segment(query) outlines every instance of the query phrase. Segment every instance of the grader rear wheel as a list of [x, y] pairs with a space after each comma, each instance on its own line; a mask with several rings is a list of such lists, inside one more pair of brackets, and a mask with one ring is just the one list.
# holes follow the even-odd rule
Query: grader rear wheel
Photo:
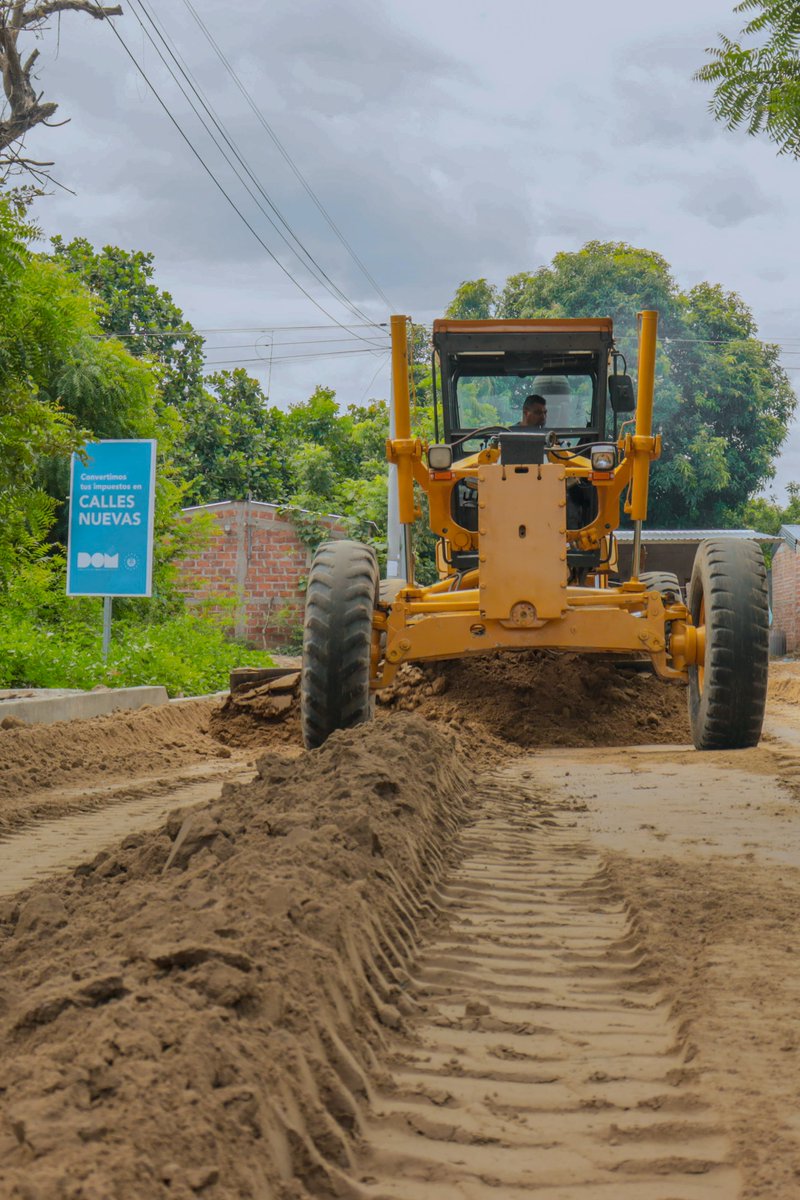
[[769, 617], [765, 564], [759, 546], [753, 542], [719, 539], [702, 542], [696, 555], [690, 588], [689, 605], [694, 625], [705, 625], [705, 654], [703, 662], [689, 668], [689, 713], [694, 745], [701, 750], [744, 748], [757, 745], [761, 734], [767, 692]]
[[301, 693], [301, 720], [304, 743], [308, 749], [319, 747], [334, 730], [346, 728], [368, 721], [373, 713], [370, 692], [370, 656], [373, 614], [378, 592], [379, 573], [375, 550], [361, 543], [345, 539], [321, 544], [312, 561], [306, 596]]
[[683, 598], [680, 583], [677, 575], [670, 572], [652, 571], [650, 572], [642, 572], [639, 576], [640, 582], [644, 584], [648, 590], [657, 591], [666, 597], [672, 595], [677, 602], [682, 602]]

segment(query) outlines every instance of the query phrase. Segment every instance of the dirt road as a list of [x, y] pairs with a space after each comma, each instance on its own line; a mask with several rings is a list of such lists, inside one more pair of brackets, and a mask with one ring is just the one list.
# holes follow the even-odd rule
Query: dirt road
[[[404, 677], [372, 726], [336, 737], [318, 753], [300, 752], [291, 713], [260, 723], [256, 711], [185, 710], [166, 733], [153, 712], [119, 733], [87, 721], [85, 756], [54, 741], [52, 787], [45, 786], [47, 735], [42, 731], [0, 730], [0, 873], [5, 900], [0, 900], [0, 1194], [31, 1200], [149, 1197], [342, 1197], [444, 1200], [539, 1196], [554, 1200], [792, 1197], [800, 1196], [800, 1030], [796, 1016], [800, 971], [795, 932], [800, 914], [800, 669], [783, 663], [774, 671], [766, 737], [755, 751], [699, 755], [689, 748], [680, 692], [642, 677], [597, 673], [582, 694], [545, 658], [532, 696], [522, 669], [486, 667], [479, 688], [465, 691], [457, 668]], [[102, 742], [104, 769], [93, 768], [88, 748]]]

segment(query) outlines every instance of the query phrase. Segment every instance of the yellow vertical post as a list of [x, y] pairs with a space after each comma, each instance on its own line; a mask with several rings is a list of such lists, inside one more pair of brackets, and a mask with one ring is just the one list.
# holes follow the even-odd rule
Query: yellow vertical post
[[634, 523], [634, 538], [632, 560], [632, 579], [638, 579], [641, 566], [641, 545], [642, 523], [647, 517], [650, 460], [653, 449], [652, 424], [658, 317], [658, 311], [647, 310], [640, 313], [636, 422], [633, 440], [633, 463], [631, 487], [631, 513]]
[[636, 420], [634, 442], [635, 457], [633, 466], [631, 515], [634, 520], [646, 520], [648, 502], [650, 454], [651, 448], [654, 384], [658, 318], [658, 312], [651, 310], [640, 313], [639, 351]]
[[405, 577], [408, 584], [412, 585], [414, 581], [414, 562], [412, 536], [414, 516], [413, 465], [412, 453], [409, 379], [407, 317], [402, 315], [392, 315], [391, 320], [392, 376], [392, 441], [397, 471], [398, 516], [403, 529]]
[[[392, 396], [394, 421], [393, 438], [398, 442], [409, 441], [411, 437], [407, 337], [407, 317], [392, 315], [391, 320], [392, 369]], [[400, 452], [397, 459], [399, 520], [402, 524], [411, 525], [414, 519], [413, 468], [411, 454]]]

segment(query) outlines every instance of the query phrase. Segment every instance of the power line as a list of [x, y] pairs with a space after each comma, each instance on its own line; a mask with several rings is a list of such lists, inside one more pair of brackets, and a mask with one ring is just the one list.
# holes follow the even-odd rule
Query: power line
[[253, 194], [207, 125], [154, 41], [135, 9], [133, 13], [160, 58], [201, 123], [253, 201], [288, 249], [325, 289], [357, 316], [370, 320], [366, 315], [333, 280], [296, 234], [242, 155], [241, 151], [218, 116], [172, 40], [143, 0], [135, 1], [149, 21], [170, 57], [230, 150], [272, 213], [283, 226], [294, 246]]
[[271, 212], [289, 236], [285, 235], [250, 188], [196, 106], [150, 33], [145, 27], [137, 10], [133, 9], [134, 16], [172, 78], [208, 134], [251, 198], [289, 250], [328, 292], [358, 316], [369, 322], [368, 317], [336, 284], [295, 233], [250, 167], [226, 128], [215, 112], [181, 55], [154, 15], [149, 10], [145, 0], [134, 0], [152, 27], [180, 75], [184, 79], [215, 128]]
[[[345, 325], [341, 324], [333, 325], [309, 325], [303, 324], [276, 326], [262, 325], [251, 327], [201, 327], [162, 329], [148, 327], [138, 331], [110, 331], [93, 337], [117, 338], [173, 337], [181, 340], [197, 334], [226, 333], [265, 333], [307, 331], [319, 330], [333, 332], [340, 330], [349, 331], [367, 326]], [[387, 329], [387, 322], [375, 326], [369, 323], [369, 328]]]
[[386, 351], [379, 348], [365, 348], [361, 349], [333, 351], [326, 353], [307, 353], [295, 355], [284, 355], [268, 357], [260, 356], [253, 358], [236, 357], [237, 358], [207, 362], [206, 366], [224, 365], [248, 363], [272, 363], [288, 361], [299, 361], [317, 359], [328, 359], [333, 357], [346, 356], [380, 354], [386, 354]]
[[328, 311], [292, 274], [269, 247], [215, 175], [158, 92], [148, 75], [130, 50], [111, 19], [106, 21], [125, 52], [152, 92], [155, 98], [193, 155], [219, 191], [249, 231], [282, 272], [323, 315], [340, 328], [348, 328]]
[[336, 236], [363, 274], [390, 311], [393, 307], [385, 294], [336, 224], [294, 161], [291, 156], [242, 83], [229, 61], [196, 11], [190, 0], [184, 0], [185, 5], [257, 119]]
[[[269, 346], [259, 347], [258, 343], [250, 342], [239, 344], [204, 345], [204, 352], [208, 353], [221, 350], [252, 349], [267, 349], [271, 347], [303, 346], [310, 345], [318, 346], [335, 345], [352, 341], [352, 339], [342, 338], [335, 339], [308, 339], [270, 342]], [[381, 349], [389, 349], [388, 341], [384, 346], [375, 346], [376, 350]]]

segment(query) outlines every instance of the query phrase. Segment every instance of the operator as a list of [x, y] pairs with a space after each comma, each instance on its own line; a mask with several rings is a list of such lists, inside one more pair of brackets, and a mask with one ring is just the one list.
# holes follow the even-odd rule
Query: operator
[[533, 429], [541, 429], [545, 427], [547, 418], [547, 400], [539, 394], [532, 394], [527, 396], [523, 402], [521, 420], [516, 428]]

